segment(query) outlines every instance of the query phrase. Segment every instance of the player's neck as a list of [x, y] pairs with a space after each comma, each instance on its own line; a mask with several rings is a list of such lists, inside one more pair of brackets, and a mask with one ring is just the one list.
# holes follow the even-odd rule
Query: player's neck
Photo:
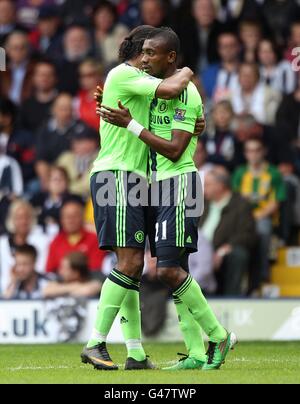
[[165, 73], [163, 77], [163, 79], [166, 79], [173, 76], [177, 71], [177, 66], [175, 65], [170, 65], [170, 66], [166, 72]]

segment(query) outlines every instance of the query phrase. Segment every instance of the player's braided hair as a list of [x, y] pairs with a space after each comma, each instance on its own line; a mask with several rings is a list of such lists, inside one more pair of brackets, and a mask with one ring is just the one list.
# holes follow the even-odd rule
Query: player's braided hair
[[143, 25], [136, 28], [127, 36], [123, 42], [120, 47], [119, 54], [119, 58], [122, 63], [135, 58], [141, 54], [144, 42], [150, 35], [155, 29], [151, 26], [147, 25]]

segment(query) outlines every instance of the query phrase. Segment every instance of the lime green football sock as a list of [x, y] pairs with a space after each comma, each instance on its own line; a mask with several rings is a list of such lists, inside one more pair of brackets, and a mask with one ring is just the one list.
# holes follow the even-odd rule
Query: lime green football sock
[[227, 338], [227, 333], [223, 326], [220, 324], [204, 296], [198, 283], [189, 275], [183, 284], [175, 291], [174, 290], [174, 295], [182, 301], [188, 308], [191, 312], [194, 318], [199, 324], [209, 338], [211, 342], [218, 343], [222, 341]]
[[127, 294], [122, 303], [119, 314], [121, 318], [121, 325], [122, 331], [127, 348], [128, 358], [132, 358], [138, 361], [143, 361], [146, 359], [146, 355], [142, 345], [141, 315], [140, 306], [139, 292], [135, 290], [128, 290]]
[[120, 309], [122, 303], [129, 289], [139, 290], [139, 283], [135, 280], [127, 276], [116, 270], [113, 270], [108, 279], [104, 283], [101, 292], [97, 315], [93, 332], [87, 346], [89, 348], [93, 347], [100, 343], [105, 342], [114, 321]]
[[178, 315], [180, 328], [183, 335], [184, 340], [189, 356], [203, 362], [206, 362], [206, 354], [205, 347], [203, 339], [201, 327], [199, 325], [195, 320], [193, 316], [188, 308], [181, 300], [174, 296], [174, 301]]

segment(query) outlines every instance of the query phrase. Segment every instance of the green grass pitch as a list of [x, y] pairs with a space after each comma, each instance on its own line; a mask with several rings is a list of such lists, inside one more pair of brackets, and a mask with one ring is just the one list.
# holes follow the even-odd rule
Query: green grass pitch
[[[121, 365], [121, 370], [114, 372], [95, 371], [91, 366], [80, 364], [81, 346], [72, 344], [45, 346], [0, 346], [0, 384], [62, 384], [187, 384], [208, 384], [231, 383], [235, 384], [244, 383], [248, 384], [265, 383], [283, 384], [287, 383], [300, 384], [300, 342], [298, 343], [240, 343], [234, 352], [230, 353], [226, 363], [220, 371], [207, 373], [200, 371], [168, 372], [159, 370], [151, 371], [125, 372], [122, 368], [126, 355], [124, 347], [119, 345], [109, 346], [110, 353], [115, 362]], [[185, 352], [183, 344], [146, 344], [145, 346], [153, 361], [160, 367], [172, 364], [176, 359], [177, 352]]]

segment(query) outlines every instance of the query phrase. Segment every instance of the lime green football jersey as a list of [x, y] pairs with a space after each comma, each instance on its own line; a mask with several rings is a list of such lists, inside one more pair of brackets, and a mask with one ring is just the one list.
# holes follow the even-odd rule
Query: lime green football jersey
[[[195, 130], [196, 119], [203, 117], [203, 107], [201, 97], [195, 85], [191, 82], [178, 99], [168, 100], [154, 99], [151, 106], [150, 119], [150, 131], [156, 135], [167, 140], [171, 140], [173, 130], [182, 130], [193, 134]], [[187, 148], [179, 160], [175, 163], [154, 151], [150, 150], [150, 182], [165, 180], [183, 174], [197, 171], [193, 159], [196, 149], [198, 139], [194, 136], [191, 140]]]
[[[118, 100], [121, 100], [122, 104], [129, 109], [133, 117], [146, 128], [149, 128], [149, 113], [151, 101], [155, 96], [156, 91], [162, 80], [153, 77], [129, 65], [124, 63], [111, 70], [104, 85], [103, 104], [113, 108], [118, 108]], [[142, 142], [125, 129], [114, 126], [102, 120], [100, 126], [101, 148], [98, 156], [92, 168], [91, 175], [103, 171], [113, 171], [117, 170], [137, 173], [143, 177], [147, 177], [148, 160], [149, 150], [148, 146]]]

